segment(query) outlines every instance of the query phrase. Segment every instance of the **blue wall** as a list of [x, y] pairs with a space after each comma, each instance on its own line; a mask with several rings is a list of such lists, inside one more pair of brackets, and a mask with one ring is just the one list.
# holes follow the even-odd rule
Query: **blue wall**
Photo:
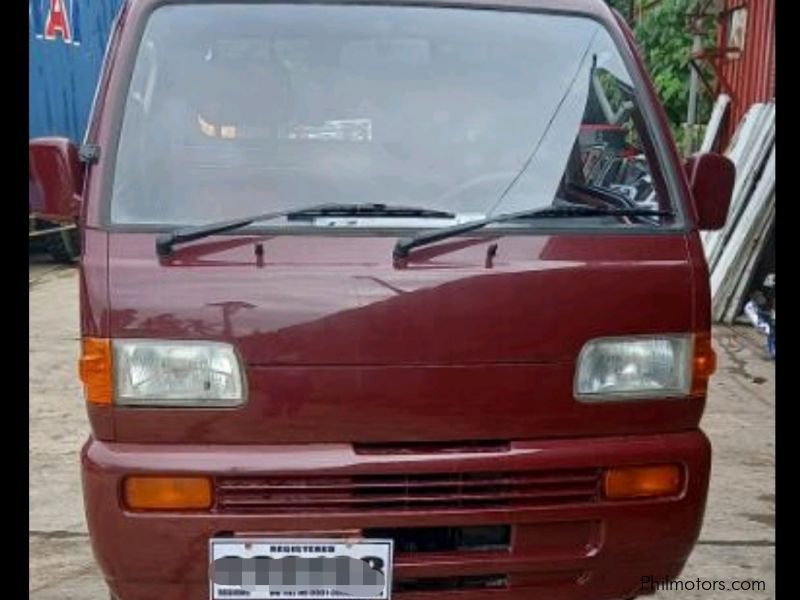
[[65, 136], [79, 142], [83, 139], [110, 30], [122, 0], [29, 0], [29, 137], [50, 136]]

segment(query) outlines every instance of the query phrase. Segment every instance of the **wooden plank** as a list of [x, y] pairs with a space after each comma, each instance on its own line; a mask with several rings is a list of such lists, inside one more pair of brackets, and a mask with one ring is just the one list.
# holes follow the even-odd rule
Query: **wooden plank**
[[718, 138], [725, 115], [730, 105], [731, 99], [727, 94], [720, 94], [716, 100], [708, 123], [705, 131], [703, 140], [700, 146], [699, 152], [703, 153], [707, 152], [711, 152]]
[[[746, 150], [750, 149], [753, 132], [763, 116], [766, 106], [762, 104], [755, 104], [748, 111], [738, 125], [733, 137], [725, 154], [736, 165], [737, 180], [741, 175], [742, 171], [742, 157]], [[715, 251], [716, 246], [721, 240], [721, 234], [717, 231], [704, 231], [701, 236], [708, 260]]]
[[767, 157], [769, 146], [775, 138], [774, 111], [767, 108], [758, 118], [753, 120], [752, 130], [740, 142], [739, 151], [735, 155], [737, 166], [737, 177], [727, 221], [723, 229], [714, 233], [709, 249], [709, 262], [712, 268], [716, 263], [727, 242], [752, 191], [755, 178]]
[[762, 257], [767, 239], [774, 224], [775, 213], [774, 198], [770, 202], [770, 207], [763, 226], [756, 236], [753, 251], [751, 252], [745, 267], [738, 279], [738, 283], [733, 293], [729, 298], [727, 306], [721, 318], [724, 323], [734, 323], [736, 319], [741, 313], [745, 299], [745, 295], [751, 287], [756, 269]]
[[774, 201], [774, 172], [770, 183], [765, 183], [764, 188], [750, 203], [723, 254], [717, 266], [712, 272], [711, 281], [713, 306], [715, 319], [722, 319], [726, 309], [744, 273], [751, 252], [758, 252], [753, 244], [764, 243], [759, 237], [766, 215]]
[[742, 259], [736, 263], [736, 268], [726, 279], [725, 294], [714, 308], [714, 317], [716, 321], [727, 323], [733, 323], [741, 307], [739, 303], [748, 289], [752, 279], [753, 271], [762, 252], [771, 223], [774, 219], [774, 202], [769, 202], [767, 209], [754, 225], [748, 238], [742, 250]]
[[774, 193], [775, 179], [775, 154], [774, 145], [771, 154], [758, 185], [735, 227], [720, 257], [719, 261], [712, 270], [712, 295], [715, 306], [715, 310], [720, 311], [720, 303], [724, 302], [731, 290], [736, 284], [746, 257], [742, 254], [748, 249], [747, 244], [758, 224], [770, 196]]
[[721, 254], [718, 262], [711, 271], [711, 284], [713, 315], [715, 320], [721, 320], [725, 315], [732, 298], [736, 293], [741, 277], [745, 276], [751, 253], [758, 253], [760, 244], [764, 242], [760, 237], [768, 219], [770, 210], [774, 210], [775, 168], [775, 147], [772, 143], [770, 154], [761, 177], [756, 184], [756, 188], [743, 210]]
[[747, 119], [743, 126], [742, 135], [737, 139], [729, 157], [733, 160], [737, 167], [737, 175], [727, 221], [723, 229], [710, 233], [703, 240], [709, 266], [713, 271], [750, 197], [758, 175], [767, 158], [775, 137], [775, 116], [774, 103], [768, 103], [764, 109], [756, 111], [751, 119]]

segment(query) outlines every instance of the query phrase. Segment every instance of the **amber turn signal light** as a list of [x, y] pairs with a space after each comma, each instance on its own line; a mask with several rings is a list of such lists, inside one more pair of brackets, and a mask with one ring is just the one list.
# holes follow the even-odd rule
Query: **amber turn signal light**
[[113, 396], [111, 346], [110, 339], [92, 338], [82, 339], [81, 354], [79, 361], [79, 374], [84, 386], [86, 401], [95, 404], [111, 404]]
[[202, 510], [210, 508], [212, 504], [212, 487], [210, 479], [205, 477], [163, 476], [129, 476], [123, 482], [123, 497], [126, 508], [133, 510], [173, 511], [180, 510]]
[[682, 481], [682, 468], [678, 465], [671, 464], [667, 465], [638, 466], [611, 468], [604, 473], [603, 488], [604, 496], [608, 499], [616, 500], [659, 497], [677, 495], [681, 489]]
[[692, 395], [701, 395], [706, 393], [709, 380], [716, 370], [716, 354], [712, 346], [711, 334], [708, 332], [695, 333], [694, 339], [693, 368], [691, 391]]

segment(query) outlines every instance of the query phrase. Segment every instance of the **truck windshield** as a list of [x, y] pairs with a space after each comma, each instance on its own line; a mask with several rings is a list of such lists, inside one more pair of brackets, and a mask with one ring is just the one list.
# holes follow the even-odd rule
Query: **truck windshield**
[[[294, 227], [321, 224], [340, 227], [433, 228], [519, 211], [562, 205], [646, 209], [666, 216], [653, 218], [647, 227], [670, 225], [672, 212], [633, 93], [633, 85], [612, 39], [600, 24], [588, 18], [531, 13], [441, 8], [326, 5], [180, 5], [155, 9], [145, 26], [129, 88], [117, 151], [109, 220], [116, 224], [186, 226], [323, 203], [400, 205], [424, 208], [418, 215], [370, 214], [278, 219], [269, 226]], [[598, 218], [565, 219], [567, 227], [641, 227], [641, 220]], [[542, 227], [546, 222], [529, 221], [513, 227]], [[449, 214], [433, 218], [430, 210]]]

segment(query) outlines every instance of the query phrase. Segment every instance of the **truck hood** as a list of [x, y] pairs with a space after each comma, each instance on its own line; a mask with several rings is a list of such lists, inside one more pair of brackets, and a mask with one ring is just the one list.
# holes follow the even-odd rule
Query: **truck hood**
[[[155, 256], [153, 235], [112, 234], [109, 251], [110, 330], [112, 337], [222, 340], [234, 343], [248, 365], [389, 365], [545, 362], [572, 361], [587, 340], [597, 336], [691, 331], [690, 268], [682, 236], [516, 236], [463, 238], [415, 251], [404, 268], [392, 264], [393, 237], [294, 236], [217, 238], [177, 249], [174, 255], [162, 262]], [[263, 261], [256, 256], [255, 244], [263, 247]], [[496, 244], [496, 256], [487, 257]]]
[[[599, 336], [692, 331], [692, 267], [681, 235], [607, 236], [594, 235], [514, 236], [461, 238], [416, 250], [403, 268], [391, 264], [392, 237], [318, 236], [242, 237], [220, 238], [180, 248], [166, 262], [157, 260], [152, 235], [109, 234], [109, 328], [111, 337], [222, 340], [234, 343], [246, 367], [248, 398], [237, 410], [128, 409], [117, 406], [94, 422], [110, 424], [113, 438], [121, 442], [212, 444], [357, 443], [367, 444], [509, 440], [681, 430], [698, 425], [704, 399], [655, 400], [635, 411], [626, 403], [579, 404], [572, 394], [575, 358], [586, 341]], [[263, 261], [259, 264], [254, 249], [256, 242], [263, 245]]]

